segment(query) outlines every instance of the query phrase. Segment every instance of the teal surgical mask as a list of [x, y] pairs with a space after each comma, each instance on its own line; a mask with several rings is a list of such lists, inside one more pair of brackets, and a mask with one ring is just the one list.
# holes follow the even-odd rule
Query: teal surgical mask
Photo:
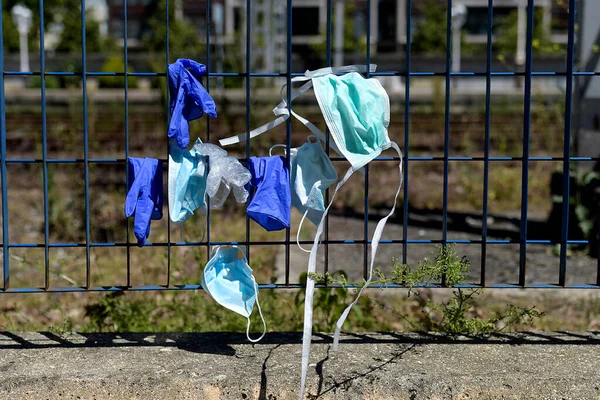
[[314, 92], [326, 123], [338, 148], [356, 171], [375, 158], [384, 150], [391, 146], [387, 130], [390, 120], [390, 107], [389, 98], [385, 90], [375, 78], [366, 79], [357, 72], [352, 72], [342, 76], [338, 76], [331, 74], [313, 78]]
[[[258, 287], [244, 253], [242, 249], [236, 246], [218, 246], [213, 249], [212, 255], [204, 270], [201, 283], [204, 290], [219, 304], [247, 318], [247, 338], [252, 342], [258, 342], [263, 338], [266, 332], [266, 326], [258, 300]], [[257, 339], [251, 339], [249, 335], [250, 323], [250, 316], [256, 302], [263, 325], [263, 334]]]

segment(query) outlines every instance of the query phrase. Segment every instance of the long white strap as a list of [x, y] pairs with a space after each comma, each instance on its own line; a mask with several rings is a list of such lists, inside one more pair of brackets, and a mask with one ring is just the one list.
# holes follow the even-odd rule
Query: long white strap
[[338, 191], [355, 171], [352, 166], [346, 173], [343, 179], [337, 185], [330, 202], [323, 215], [318, 227], [311, 250], [309, 258], [307, 280], [305, 294], [304, 320], [301, 367], [301, 373], [300, 400], [303, 400], [304, 391], [308, 369], [310, 350], [312, 335], [313, 303], [315, 280], [310, 274], [316, 272], [316, 260], [319, 240], [324, 229], [325, 218], [333, 202]]
[[375, 258], [379, 242], [388, 219], [395, 211], [397, 199], [400, 193], [403, 181], [403, 167], [402, 154], [398, 146], [395, 142], [391, 142], [391, 146], [398, 154], [400, 159], [399, 164], [399, 183], [397, 191], [395, 195], [393, 205], [389, 213], [379, 221], [374, 232], [371, 244], [371, 259], [368, 279], [360, 290], [355, 299], [344, 311], [338, 320], [336, 326], [332, 348], [333, 351], [337, 350], [341, 329], [350, 311], [356, 304], [363, 292], [372, 281]]
[[[305, 301], [304, 324], [302, 350], [301, 373], [300, 400], [303, 399], [308, 369], [312, 334], [313, 300], [315, 282], [310, 273], [316, 271], [316, 259], [319, 241], [324, 228], [325, 217], [332, 205], [338, 191], [345, 183], [355, 171], [352, 167], [346, 173], [344, 177], [337, 185], [330, 202], [324, 213], [317, 230], [309, 258], [307, 282]], [[351, 308], [355, 305], [363, 291], [372, 280], [373, 267], [377, 249], [383, 230], [388, 219], [395, 211], [397, 197], [398, 197], [403, 183], [402, 154], [397, 144], [391, 141], [391, 146], [398, 154], [400, 158], [399, 166], [400, 176], [398, 189], [394, 198], [394, 204], [389, 214], [380, 221], [377, 226], [372, 240], [371, 259], [369, 278], [351, 305], [348, 306], [336, 324], [336, 331], [334, 337], [334, 343], [331, 349], [336, 349], [339, 341], [339, 332]]]
[[[283, 95], [283, 90], [287, 87], [287, 83], [282, 86], [280, 92], [280, 96], [282, 100], [273, 110], [277, 118], [249, 132], [249, 134], [244, 133], [224, 139], [218, 140], [222, 146], [226, 146], [244, 142], [248, 139], [254, 138], [280, 125], [290, 117], [290, 113], [308, 128], [315, 135], [324, 142], [326, 141], [326, 136], [322, 131], [309, 121], [287, 108], [287, 102]], [[312, 71], [306, 71], [304, 76], [301, 76], [292, 78], [292, 82], [297, 82], [308, 81], [298, 89], [292, 92], [290, 98], [290, 102], [313, 87], [312, 78], [329, 74], [333, 74], [353, 72], [366, 72], [368, 66], [364, 65], [348, 65], [348, 66], [324, 68]], [[333, 141], [329, 146], [338, 154], [342, 155]], [[377, 66], [371, 63], [368, 68], [370, 72], [375, 72]]]

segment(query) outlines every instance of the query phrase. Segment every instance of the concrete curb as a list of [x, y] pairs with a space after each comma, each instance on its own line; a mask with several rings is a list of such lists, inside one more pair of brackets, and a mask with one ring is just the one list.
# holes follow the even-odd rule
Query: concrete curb
[[[0, 399], [278, 399], [296, 399], [299, 380], [301, 337], [299, 333], [269, 333], [259, 345], [248, 344], [243, 335], [223, 333], [100, 334], [78, 334], [59, 336], [52, 333], [20, 333], [0, 332]], [[600, 399], [600, 333], [570, 333], [494, 335], [484, 339], [464, 337], [453, 338], [430, 334], [375, 334], [344, 335], [338, 353], [330, 352], [331, 336], [314, 335], [307, 398], [335, 399]]]

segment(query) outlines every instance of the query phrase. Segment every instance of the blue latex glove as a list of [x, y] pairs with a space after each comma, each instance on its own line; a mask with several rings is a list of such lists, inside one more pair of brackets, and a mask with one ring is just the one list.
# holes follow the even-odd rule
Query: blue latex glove
[[180, 148], [186, 149], [189, 144], [189, 121], [200, 118], [205, 113], [214, 118], [218, 117], [217, 116], [215, 103], [209, 94], [204, 88], [201, 83], [201, 77], [207, 73], [206, 68], [204, 65], [188, 59], [179, 59], [174, 63], [169, 65], [168, 70], [169, 82], [171, 119], [168, 131], [168, 137], [175, 140]]
[[137, 158], [131, 157], [128, 159], [129, 165], [129, 184], [124, 211], [127, 218], [131, 217], [135, 211], [134, 222], [134, 234], [138, 241], [138, 247], [144, 246], [150, 233], [150, 223], [151, 219], [159, 221], [162, 217], [163, 195], [162, 166], [162, 161], [152, 158]]
[[289, 172], [285, 160], [282, 156], [272, 156], [268, 157], [251, 157], [249, 167], [252, 177], [249, 185], [252, 197], [246, 211], [247, 216], [251, 218], [268, 231], [275, 231], [284, 229], [290, 227], [291, 204], [291, 198]]

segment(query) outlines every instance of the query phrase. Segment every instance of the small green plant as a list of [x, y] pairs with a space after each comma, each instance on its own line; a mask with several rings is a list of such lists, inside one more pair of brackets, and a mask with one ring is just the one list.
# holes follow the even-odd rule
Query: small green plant
[[[374, 280], [373, 284], [392, 284], [405, 285], [408, 289], [408, 296], [417, 300], [421, 308], [420, 319], [416, 321], [412, 321], [407, 317], [401, 314], [401, 318], [417, 329], [421, 330], [442, 332], [448, 334], [487, 334], [508, 329], [519, 324], [527, 324], [544, 314], [534, 307], [524, 308], [509, 304], [502, 311], [492, 312], [488, 318], [484, 318], [473, 312], [476, 297], [484, 293], [482, 288], [464, 288], [459, 286], [466, 281], [470, 268], [470, 262], [465, 256], [461, 257], [449, 246], [439, 246], [439, 251], [432, 259], [426, 258], [414, 265], [394, 263], [390, 278], [386, 277], [378, 268], [375, 273], [378, 279]], [[423, 287], [432, 284], [443, 282], [450, 287], [455, 287], [449, 300], [443, 301], [436, 301], [426, 298], [423, 294]], [[316, 274], [315, 278], [326, 284], [339, 283], [343, 286], [347, 284], [345, 278], [336, 281], [334, 276]]]

